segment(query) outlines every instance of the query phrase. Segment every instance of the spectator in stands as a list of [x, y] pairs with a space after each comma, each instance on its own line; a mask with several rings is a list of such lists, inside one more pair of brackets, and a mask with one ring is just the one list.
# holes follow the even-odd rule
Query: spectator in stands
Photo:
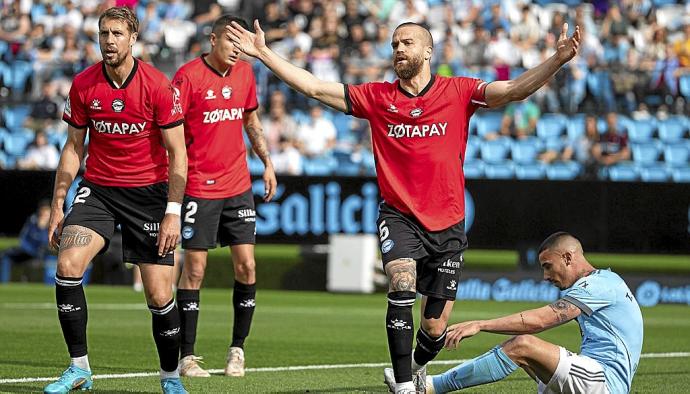
[[48, 143], [46, 135], [43, 131], [37, 131], [35, 137], [34, 141], [27, 151], [26, 156], [18, 161], [18, 168], [28, 170], [56, 170], [59, 160], [59, 153], [55, 146]]
[[35, 259], [40, 259], [48, 249], [48, 224], [50, 216], [50, 202], [47, 200], [41, 200], [38, 205], [37, 211], [27, 219], [22, 228], [19, 237], [19, 246], [7, 250], [0, 258], [0, 283], [7, 283], [11, 278], [11, 268], [13, 264], [22, 263]]
[[522, 139], [535, 134], [537, 123], [541, 114], [538, 106], [529, 99], [518, 102], [509, 104], [505, 110], [502, 122], [500, 134], [503, 136], [512, 137], [518, 139]]
[[303, 153], [310, 157], [320, 156], [329, 152], [335, 145], [337, 133], [333, 122], [323, 116], [323, 111], [320, 105], [314, 104], [311, 108], [309, 121], [301, 124], [298, 127], [297, 135], [298, 141], [303, 148]]
[[546, 163], [550, 163], [554, 161], [569, 161], [574, 160], [582, 164], [584, 169], [583, 178], [588, 179], [592, 179], [596, 177], [597, 164], [592, 155], [592, 149], [599, 141], [600, 134], [598, 130], [597, 117], [593, 115], [588, 115], [585, 119], [585, 127], [584, 134], [576, 137], [568, 142], [561, 151], [553, 149], [548, 149], [540, 155], [540, 160]]
[[442, 53], [440, 59], [440, 60], [436, 66], [436, 74], [448, 77], [462, 75], [463, 66], [459, 56], [457, 56], [454, 43], [447, 40], [443, 45]]
[[297, 125], [292, 116], [286, 112], [285, 97], [282, 91], [276, 90], [271, 94], [270, 103], [270, 107], [268, 115], [264, 115], [261, 120], [264, 130], [265, 137], [269, 150], [271, 154], [279, 152], [282, 146], [281, 139], [285, 138], [291, 141], [295, 138], [297, 131]]
[[276, 174], [297, 175], [302, 175], [302, 156], [296, 146], [292, 138], [288, 136], [281, 136], [279, 142], [279, 149], [271, 155]]
[[377, 58], [370, 41], [364, 41], [359, 44], [359, 49], [353, 53], [353, 56], [348, 59], [345, 80], [346, 83], [357, 84], [367, 81], [375, 81], [380, 79], [386, 60]]
[[686, 23], [684, 29], [684, 37], [674, 42], [674, 51], [679, 60], [680, 67], [686, 68], [685, 72], [690, 72], [690, 23]]
[[593, 145], [592, 150], [592, 155], [597, 164], [603, 166], [609, 166], [630, 159], [630, 150], [628, 144], [628, 139], [626, 133], [618, 128], [618, 115], [614, 112], [609, 112], [606, 117], [607, 131], [600, 135], [598, 142]]

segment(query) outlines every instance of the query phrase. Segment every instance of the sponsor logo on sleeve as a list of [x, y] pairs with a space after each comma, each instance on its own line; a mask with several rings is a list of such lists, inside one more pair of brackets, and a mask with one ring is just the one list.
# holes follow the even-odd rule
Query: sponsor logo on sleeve
[[67, 116], [71, 118], [72, 117], [71, 108], [71, 103], [69, 95], [68, 96], [65, 105], [64, 112]]

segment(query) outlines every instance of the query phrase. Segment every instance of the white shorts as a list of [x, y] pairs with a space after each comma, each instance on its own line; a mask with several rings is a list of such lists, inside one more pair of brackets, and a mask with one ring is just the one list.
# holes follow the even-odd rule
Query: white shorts
[[557, 368], [548, 384], [538, 382], [538, 394], [547, 394], [608, 394], [603, 367], [596, 361], [586, 356], [579, 355], [571, 352], [560, 346], [560, 358]]

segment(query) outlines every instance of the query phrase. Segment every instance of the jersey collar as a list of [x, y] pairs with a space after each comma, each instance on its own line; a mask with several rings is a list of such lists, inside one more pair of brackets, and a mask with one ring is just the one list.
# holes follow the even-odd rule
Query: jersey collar
[[399, 91], [407, 97], [410, 98], [421, 97], [427, 93], [431, 88], [433, 85], [435, 81], [435, 76], [436, 75], [432, 74], [430, 80], [426, 86], [422, 90], [418, 95], [414, 95], [402, 88], [401, 84], [400, 86], [400, 82], [398, 79], [397, 86]]
[[205, 53], [200, 56], [202, 61], [205, 66], [209, 68], [212, 72], [222, 78], [223, 78], [229, 75], [231, 70], [228, 70], [225, 75], [224, 75], [210, 65], [206, 59], [206, 57], [210, 54]]
[[[120, 89], [125, 89], [130, 83], [134, 77], [138, 69], [138, 59], [134, 58], [133, 68], [128, 76], [124, 82], [119, 88]], [[118, 88], [114, 82], [109, 76], [106, 70], [105, 62], [102, 62], [102, 71], [105, 78], [109, 84], [113, 89], [118, 89]]]

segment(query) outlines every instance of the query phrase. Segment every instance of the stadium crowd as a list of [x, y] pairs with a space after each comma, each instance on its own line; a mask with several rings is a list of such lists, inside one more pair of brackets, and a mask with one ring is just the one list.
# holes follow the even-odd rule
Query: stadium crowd
[[[98, 48], [98, 15], [111, 6], [124, 5], [134, 8], [141, 24], [134, 54], [172, 76], [179, 65], [209, 50], [208, 36], [212, 22], [223, 13], [233, 13], [248, 20], [259, 19], [272, 49], [298, 66], [307, 68], [321, 79], [355, 84], [367, 81], [396, 79], [391, 64], [390, 34], [394, 27], [407, 20], [428, 25], [434, 38], [433, 72], [443, 76], [464, 75], [491, 81], [508, 79], [537, 64], [552, 53], [563, 22], [580, 26], [584, 34], [579, 56], [534, 95], [533, 100], [512, 105], [501, 112], [480, 111], [471, 123], [465, 166], [467, 178], [571, 179], [578, 177], [599, 177], [607, 179], [690, 182], [690, 121], [685, 114], [690, 113], [690, 3], [664, 0], [575, 1], [479, 0], [293, 0], [271, 1], [223, 0], [216, 1], [156, 0], [71, 0], [53, 1], [3, 0], [0, 15], [0, 143], [0, 168], [55, 169], [57, 152], [66, 139], [66, 124], [59, 120], [73, 76], [101, 58]], [[261, 117], [277, 173], [299, 175], [350, 175], [373, 174], [374, 166], [368, 123], [317, 105], [287, 87], [259, 62], [254, 63]], [[261, 174], [262, 162], [255, 157], [248, 157], [251, 172]]]

